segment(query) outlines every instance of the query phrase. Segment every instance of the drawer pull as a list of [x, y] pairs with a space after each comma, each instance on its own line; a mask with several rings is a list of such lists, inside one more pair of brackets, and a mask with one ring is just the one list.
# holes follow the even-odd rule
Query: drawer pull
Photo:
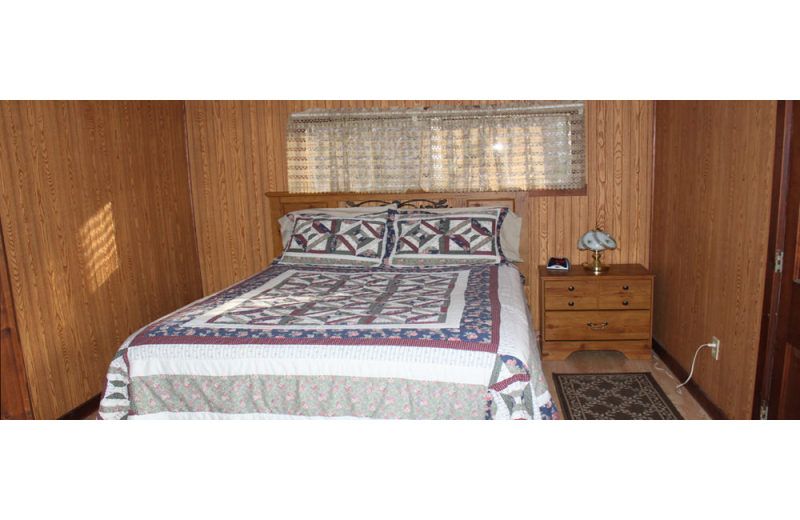
[[587, 325], [593, 330], [601, 330], [605, 328], [608, 324], [608, 322], [603, 322], [601, 326], [597, 327], [596, 328], [592, 322], [588, 322]]
[[568, 289], [570, 291], [574, 291], [574, 287], [573, 286], [569, 286]]
[[627, 306], [629, 302], [628, 301], [624, 301], [621, 303], [625, 306]]
[[574, 306], [574, 302], [573, 301], [569, 301], [568, 305], [570, 306]]
[[625, 285], [623, 286], [623, 290], [629, 290], [629, 286]]

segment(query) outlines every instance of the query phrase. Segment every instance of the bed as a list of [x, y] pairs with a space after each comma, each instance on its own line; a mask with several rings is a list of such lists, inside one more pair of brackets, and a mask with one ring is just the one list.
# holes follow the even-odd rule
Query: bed
[[100, 405], [98, 419], [305, 419], [317, 418], [438, 419], [558, 419], [542, 369], [524, 286], [527, 246], [523, 232], [516, 243], [502, 230], [514, 229], [513, 219], [526, 210], [525, 192], [483, 194], [436, 194], [436, 200], [392, 200], [390, 195], [329, 194], [316, 196], [268, 194], [273, 224], [273, 251], [278, 258], [266, 269], [219, 292], [192, 303], [142, 328], [125, 340], [110, 365]]

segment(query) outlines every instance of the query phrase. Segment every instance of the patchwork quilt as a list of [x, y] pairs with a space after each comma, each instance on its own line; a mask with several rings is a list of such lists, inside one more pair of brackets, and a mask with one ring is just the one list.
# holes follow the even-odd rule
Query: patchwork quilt
[[99, 411], [99, 419], [275, 419], [330, 418], [464, 419], [558, 419], [542, 371], [518, 269], [503, 264], [399, 269], [275, 265], [225, 290], [191, 304], [141, 329], [125, 341], [110, 365]]

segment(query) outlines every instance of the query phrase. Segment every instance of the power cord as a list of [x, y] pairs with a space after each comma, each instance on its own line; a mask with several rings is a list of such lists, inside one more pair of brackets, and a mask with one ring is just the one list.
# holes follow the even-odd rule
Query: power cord
[[[682, 395], [680, 388], [687, 384], [692, 378], [696, 360], [698, 354], [700, 350], [704, 347], [714, 347], [714, 344], [709, 343], [699, 346], [695, 353], [692, 364], [690, 373], [686, 381], [676, 386], [675, 390], [678, 394]], [[654, 365], [655, 368], [667, 374], [673, 381], [677, 382], [678, 380], [673, 377], [669, 372], [657, 366], [659, 365], [657, 361]], [[658, 361], [661, 361], [659, 357], [654, 354], [654, 355]]]

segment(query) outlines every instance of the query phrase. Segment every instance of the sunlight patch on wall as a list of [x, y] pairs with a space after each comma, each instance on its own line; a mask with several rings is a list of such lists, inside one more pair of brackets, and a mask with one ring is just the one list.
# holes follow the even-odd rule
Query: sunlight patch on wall
[[107, 204], [86, 221], [79, 231], [79, 238], [89, 285], [92, 293], [97, 291], [119, 267], [112, 207], [111, 201]]

